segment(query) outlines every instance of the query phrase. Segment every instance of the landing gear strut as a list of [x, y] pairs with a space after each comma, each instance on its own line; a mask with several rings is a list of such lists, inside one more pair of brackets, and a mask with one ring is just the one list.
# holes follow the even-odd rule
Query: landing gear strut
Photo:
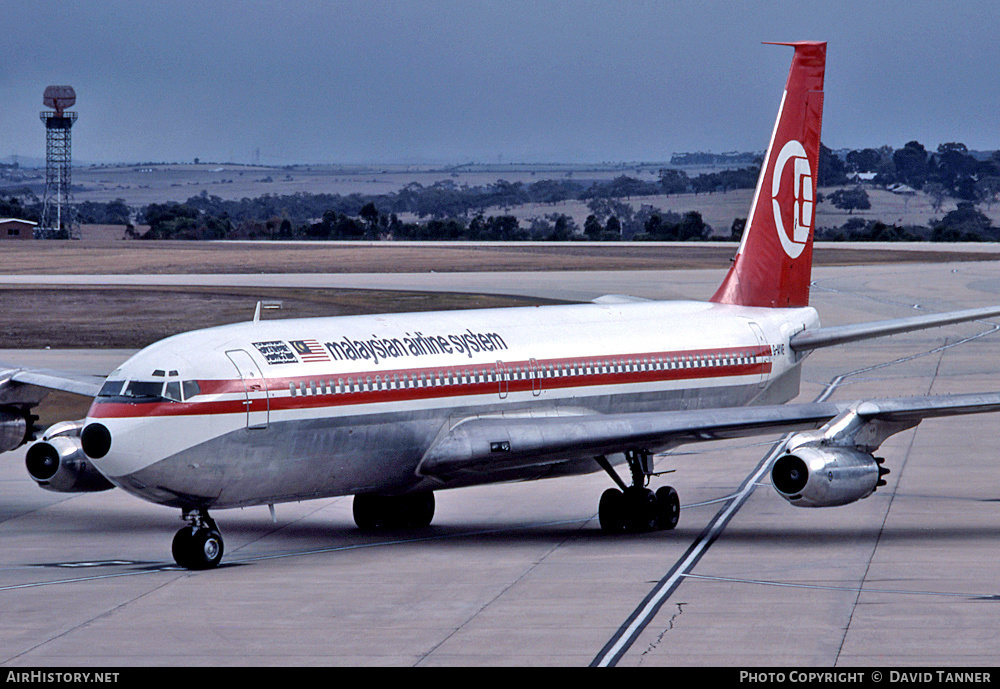
[[604, 456], [597, 457], [596, 461], [609, 475], [619, 487], [606, 490], [601, 497], [599, 505], [599, 520], [603, 531], [610, 533], [639, 533], [648, 531], [673, 529], [678, 523], [680, 511], [679, 499], [676, 491], [670, 486], [661, 487], [655, 493], [646, 487], [651, 471], [651, 454], [647, 452], [626, 452], [626, 457], [632, 477], [632, 485], [627, 487]]
[[215, 522], [204, 509], [185, 510], [182, 516], [189, 524], [176, 533], [172, 543], [172, 553], [177, 564], [187, 569], [201, 570], [214, 568], [222, 561], [224, 546], [222, 537]]

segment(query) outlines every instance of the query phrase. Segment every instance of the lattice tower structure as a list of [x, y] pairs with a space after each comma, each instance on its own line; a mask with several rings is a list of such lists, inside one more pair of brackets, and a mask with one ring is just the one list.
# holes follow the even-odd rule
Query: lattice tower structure
[[72, 171], [71, 138], [72, 127], [77, 119], [77, 113], [70, 111], [55, 112], [43, 111], [39, 115], [46, 128], [46, 183], [43, 201], [42, 219], [39, 228], [39, 233], [45, 237], [58, 237], [79, 238], [79, 224], [73, 204], [72, 189]]

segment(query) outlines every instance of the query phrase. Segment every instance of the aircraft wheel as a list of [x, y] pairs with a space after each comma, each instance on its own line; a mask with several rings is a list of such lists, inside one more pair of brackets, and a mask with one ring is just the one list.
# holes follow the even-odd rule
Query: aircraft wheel
[[656, 500], [656, 528], [663, 530], [670, 530], [675, 528], [679, 520], [680, 508], [679, 497], [675, 489], [669, 486], [665, 486], [658, 489], [655, 494]]
[[210, 569], [216, 567], [221, 561], [224, 549], [223, 539], [219, 531], [213, 528], [197, 527], [184, 527], [176, 533], [172, 543], [172, 553], [177, 564], [187, 569], [198, 570]]
[[625, 509], [625, 531], [632, 533], [641, 533], [654, 530], [657, 524], [657, 506], [655, 494], [649, 489], [637, 487], [631, 487], [624, 493]]
[[393, 496], [383, 496], [364, 494], [354, 495], [353, 512], [356, 525], [363, 530], [370, 530], [404, 528], [420, 528], [428, 526], [433, 519], [435, 504], [433, 492], [427, 492]]
[[415, 493], [404, 496], [405, 500], [405, 526], [408, 528], [421, 528], [429, 526], [433, 518], [435, 509], [435, 501], [433, 492], [428, 492], [424, 493]]
[[622, 492], [615, 488], [609, 488], [602, 494], [599, 504], [599, 520], [602, 530], [608, 533], [622, 533], [625, 527], [624, 504], [624, 496]]
[[384, 510], [379, 510], [379, 496], [359, 494], [354, 496], [353, 503], [353, 514], [356, 525], [363, 530], [373, 530], [379, 528], [383, 525], [382, 520]]

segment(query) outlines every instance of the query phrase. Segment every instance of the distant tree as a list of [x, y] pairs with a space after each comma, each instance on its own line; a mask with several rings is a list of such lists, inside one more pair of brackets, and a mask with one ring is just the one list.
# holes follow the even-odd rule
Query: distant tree
[[741, 241], [745, 228], [747, 222], [747, 218], [735, 217], [731, 225], [730, 232], [730, 239], [733, 241]]
[[359, 216], [366, 224], [366, 235], [368, 239], [376, 239], [378, 236], [378, 230], [380, 214], [374, 203], [369, 202], [360, 209]]
[[830, 194], [828, 198], [833, 205], [842, 210], [848, 210], [849, 214], [853, 214], [853, 210], [866, 210], [871, 208], [871, 204], [867, 192], [859, 186], [851, 189], [840, 189]]
[[898, 179], [915, 189], [922, 189], [927, 177], [929, 169], [928, 155], [923, 145], [916, 141], [910, 141], [901, 149], [896, 150], [893, 155], [893, 162]]
[[585, 221], [583, 231], [587, 238], [592, 241], [598, 240], [604, 229], [596, 215], [590, 214]]
[[939, 182], [929, 182], [924, 185], [923, 191], [929, 196], [932, 209], [936, 212], [940, 212], [946, 193], [945, 186]]
[[22, 204], [21, 200], [14, 196], [12, 196], [7, 199], [0, 197], [0, 217], [9, 218], [14, 218], [38, 222], [40, 218], [38, 211], [34, 209], [31, 209]]
[[615, 198], [603, 197], [596, 197], [587, 202], [587, 207], [600, 223], [605, 223], [609, 217], [614, 216], [618, 217], [620, 223], [627, 224], [631, 222], [634, 214], [631, 204], [621, 201]]
[[995, 231], [989, 218], [975, 207], [971, 202], [962, 201], [958, 203], [957, 208], [949, 212], [939, 221], [932, 223], [933, 232], [932, 241], [990, 241], [995, 239]]
[[976, 182], [976, 196], [979, 201], [986, 204], [989, 210], [993, 203], [997, 201], [998, 196], [1000, 196], [1000, 176], [986, 176]]
[[666, 168], [659, 170], [659, 184], [664, 194], [673, 194], [684, 193], [688, 191], [690, 184], [687, 174], [684, 171]]
[[887, 225], [881, 221], [875, 220], [866, 221], [860, 218], [851, 218], [839, 228], [822, 230], [817, 233], [817, 239], [825, 241], [870, 241], [885, 242], [908, 241], [923, 241], [924, 237], [910, 228], [893, 225]]
[[612, 215], [608, 220], [605, 228], [604, 239], [617, 240], [621, 239], [622, 235], [622, 227], [621, 223], [616, 216]]
[[817, 175], [817, 186], [825, 187], [832, 186], [837, 186], [847, 182], [846, 171], [846, 167], [843, 161], [827, 147], [821, 143], [820, 146], [819, 159]]
[[552, 232], [548, 238], [549, 241], [562, 241], [569, 240], [578, 227], [570, 216], [563, 214], [559, 214], [554, 217]]
[[689, 211], [682, 216], [672, 212], [654, 214], [646, 223], [644, 233], [635, 236], [632, 240], [680, 241], [703, 240], [709, 238], [713, 228], [704, 222], [699, 212]]
[[845, 162], [849, 171], [854, 172], [876, 172], [883, 161], [883, 152], [878, 149], [867, 148], [865, 149], [849, 151], [845, 157]]

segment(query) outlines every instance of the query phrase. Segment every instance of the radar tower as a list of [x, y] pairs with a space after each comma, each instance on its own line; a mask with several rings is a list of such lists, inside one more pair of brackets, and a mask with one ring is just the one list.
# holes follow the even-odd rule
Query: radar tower
[[72, 86], [48, 86], [43, 93], [43, 104], [54, 111], [41, 111], [40, 118], [46, 127], [46, 181], [41, 222], [38, 231], [39, 238], [79, 238], [79, 224], [72, 204], [71, 171], [71, 129], [77, 118], [77, 113], [65, 110], [76, 103], [76, 95]]

